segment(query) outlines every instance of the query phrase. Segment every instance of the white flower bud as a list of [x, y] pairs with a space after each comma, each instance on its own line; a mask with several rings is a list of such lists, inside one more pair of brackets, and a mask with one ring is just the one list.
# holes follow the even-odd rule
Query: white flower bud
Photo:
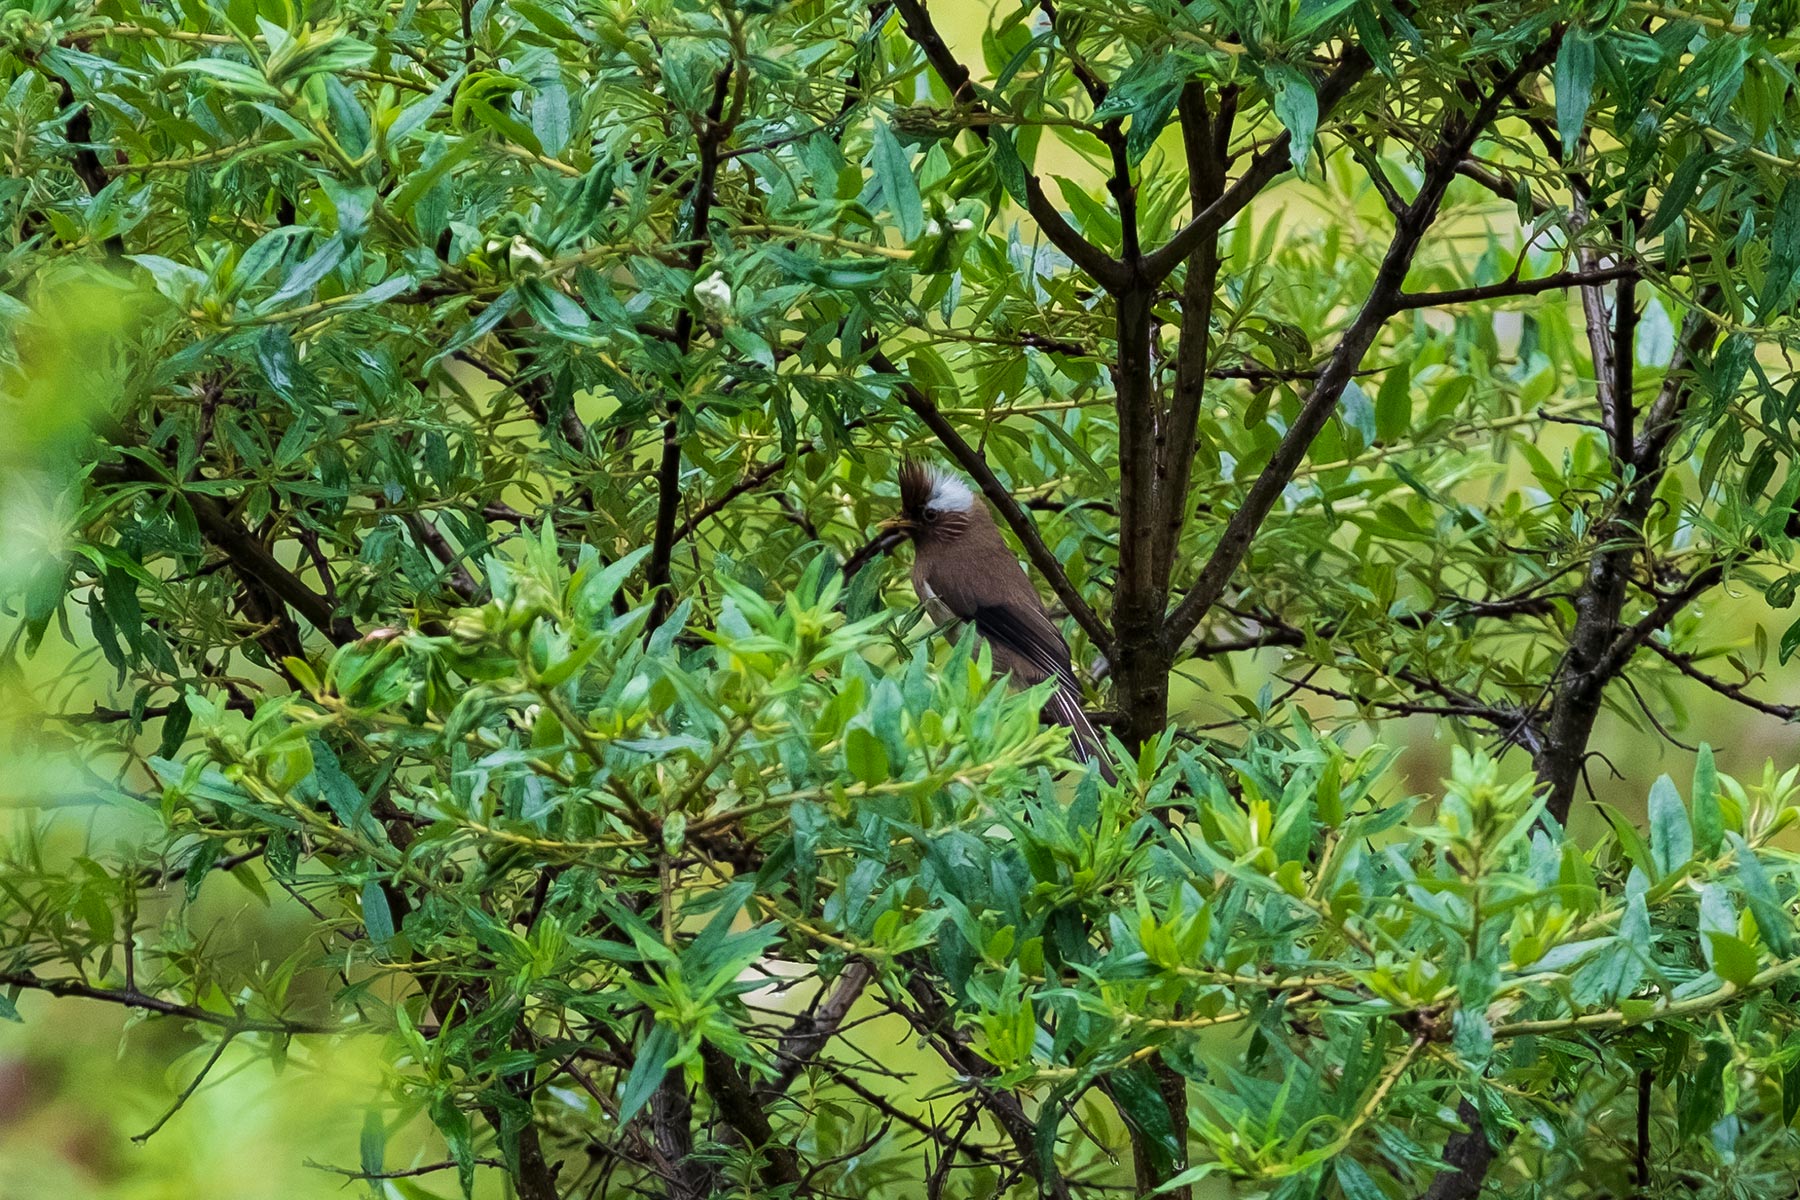
[[926, 237], [936, 237], [941, 234], [942, 229], [938, 221], [932, 219], [927, 222], [924, 233]]
[[715, 271], [709, 278], [694, 285], [694, 295], [703, 308], [714, 314], [722, 314], [730, 310], [732, 302], [732, 289], [721, 273]]
[[957, 218], [951, 222], [951, 228], [954, 233], [965, 233], [971, 231], [974, 227], [973, 221], [967, 218]]
[[515, 271], [523, 270], [532, 271], [540, 270], [548, 265], [543, 255], [533, 247], [523, 235], [514, 236], [508, 250], [509, 263]]

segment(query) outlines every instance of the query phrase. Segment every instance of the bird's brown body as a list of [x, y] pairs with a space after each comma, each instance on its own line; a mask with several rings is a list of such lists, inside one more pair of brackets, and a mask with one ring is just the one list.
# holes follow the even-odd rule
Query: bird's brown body
[[918, 597], [939, 616], [973, 624], [979, 636], [990, 646], [995, 669], [1010, 674], [1017, 685], [1029, 687], [1054, 678], [1058, 688], [1044, 708], [1045, 718], [1070, 728], [1072, 745], [1078, 758], [1097, 761], [1107, 778], [1113, 777], [1101, 740], [1082, 708], [1068, 645], [1044, 608], [1037, 591], [1001, 535], [986, 505], [958, 478], [910, 460], [901, 468], [901, 515], [895, 525], [909, 534], [916, 546], [912, 577]]

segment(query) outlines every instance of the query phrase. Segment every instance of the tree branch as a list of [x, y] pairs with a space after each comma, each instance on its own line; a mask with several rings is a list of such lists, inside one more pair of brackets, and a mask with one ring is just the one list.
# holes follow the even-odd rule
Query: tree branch
[[[1290, 136], [1285, 130], [1257, 154], [1242, 176], [1205, 208], [1199, 211], [1168, 241], [1144, 257], [1142, 274], [1154, 284], [1166, 279], [1203, 242], [1214, 240], [1223, 226], [1291, 165]], [[1316, 88], [1318, 116], [1321, 125], [1373, 63], [1360, 46], [1351, 46], [1329, 76]]]
[[361, 636], [348, 619], [336, 614], [334, 605], [324, 596], [309, 587], [275, 557], [271, 549], [234, 518], [215, 498], [204, 494], [184, 491], [174, 482], [158, 475], [139, 459], [128, 457], [120, 462], [95, 468], [91, 477], [101, 481], [148, 483], [168, 487], [187, 503], [205, 540], [225, 555], [240, 578], [255, 585], [305, 619], [337, 645], [347, 643]]
[[1639, 275], [1639, 268], [1632, 264], [1620, 264], [1614, 266], [1561, 272], [1535, 279], [1524, 280], [1514, 279], [1496, 284], [1424, 293], [1401, 293], [1396, 304], [1398, 310], [1439, 307], [1498, 298], [1533, 295], [1576, 286], [1589, 287], [1615, 280], [1635, 280]]
[[173, 1016], [217, 1026], [234, 1034], [265, 1033], [283, 1035], [341, 1033], [341, 1029], [307, 1022], [281, 1020], [269, 1020], [224, 1014], [160, 998], [135, 989], [108, 989], [95, 987], [74, 979], [59, 978], [43, 979], [28, 971], [0, 971], [0, 986], [39, 991], [53, 996], [91, 999], [168, 1016]]
[[1745, 684], [1731, 684], [1717, 677], [1701, 671], [1695, 666], [1693, 656], [1665, 647], [1651, 637], [1641, 643], [1667, 661], [1683, 674], [1713, 691], [1753, 710], [1784, 721], [1793, 721], [1800, 717], [1800, 707], [1760, 700], [1745, 693]]
[[785, 1092], [802, 1070], [816, 1059], [837, 1031], [873, 976], [871, 968], [862, 960], [853, 960], [841, 972], [830, 994], [813, 1012], [796, 1017], [775, 1050], [776, 1075], [755, 1087], [755, 1101], [765, 1106]]
[[1336, 409], [1346, 383], [1395, 309], [1411, 260], [1435, 216], [1455, 169], [1481, 131], [1491, 122], [1504, 96], [1527, 74], [1541, 68], [1554, 55], [1559, 36], [1534, 50], [1464, 120], [1451, 120], [1449, 132], [1430, 157], [1419, 192], [1402, 217], [1396, 219], [1396, 231], [1363, 308], [1343, 336], [1297, 416], [1223, 532], [1213, 554], [1168, 622], [1165, 638], [1172, 647], [1185, 640], [1224, 591], [1249, 549], [1251, 542], [1303, 460], [1311, 444]]
[[[1028, 169], [1024, 173], [1028, 211], [1049, 240], [1075, 264], [1110, 293], [1129, 284], [1131, 274], [1124, 265], [1110, 257], [1071, 227], [1043, 189], [1042, 182]], [[957, 104], [984, 118], [994, 115], [981, 98], [966, 67], [958, 61], [933, 24], [924, 0], [896, 0], [895, 6], [908, 36], [920, 47], [931, 67], [950, 90]], [[994, 135], [984, 123], [969, 127], [978, 138], [988, 142]]]
[[[679, 396], [670, 396], [663, 432], [662, 449], [657, 471], [658, 503], [651, 551], [646, 566], [646, 585], [653, 597], [647, 631], [654, 631], [664, 623], [674, 605], [670, 574], [680, 496], [680, 424], [681, 402]], [[734, 75], [742, 69], [729, 60], [716, 79], [710, 104], [699, 126], [699, 170], [694, 188], [688, 266], [690, 275], [697, 275], [709, 246], [708, 229], [722, 145], [732, 125], [723, 118]], [[674, 348], [678, 355], [686, 355], [695, 325], [692, 302], [675, 317]]]

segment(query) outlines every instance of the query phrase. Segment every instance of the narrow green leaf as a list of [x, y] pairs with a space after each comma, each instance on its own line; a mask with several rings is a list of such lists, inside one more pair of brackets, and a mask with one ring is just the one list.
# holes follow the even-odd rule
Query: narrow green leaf
[[1318, 116], [1317, 96], [1311, 80], [1295, 68], [1282, 64], [1273, 64], [1263, 69], [1264, 80], [1272, 91], [1272, 103], [1275, 114], [1290, 136], [1289, 150], [1292, 166], [1303, 177], [1313, 148]]
[[1173, 1128], [1168, 1107], [1148, 1067], [1139, 1064], [1106, 1077], [1107, 1086], [1122, 1115], [1137, 1132], [1150, 1160], [1152, 1178], [1167, 1178], [1183, 1165], [1184, 1149]]
[[1379, 389], [1375, 406], [1375, 430], [1377, 439], [1384, 444], [1402, 439], [1411, 427], [1411, 364], [1402, 362], [1388, 371]]
[[1648, 811], [1652, 855], [1660, 878], [1665, 877], [1686, 865], [1693, 856], [1693, 833], [1687, 811], [1672, 780], [1665, 773], [1655, 781], [1649, 794]]
[[899, 223], [903, 238], [908, 242], [914, 241], [923, 233], [925, 226], [924, 210], [908, 152], [900, 145], [886, 122], [876, 121], [873, 126], [872, 170], [881, 184], [886, 204]]
[[395, 933], [392, 915], [387, 899], [379, 881], [372, 878], [364, 884], [361, 895], [361, 905], [364, 927], [370, 940], [383, 954], [387, 953]]
[[1651, 220], [1640, 232], [1641, 239], [1655, 238], [1670, 226], [1682, 213], [1695, 194], [1702, 174], [1710, 164], [1709, 154], [1701, 152], [1685, 156], [1664, 186], [1661, 198]]
[[1718, 777], [1712, 747], [1702, 742], [1697, 756], [1693, 780], [1692, 801], [1692, 823], [1698, 854], [1708, 859], [1717, 855], [1722, 844], [1724, 829], [1723, 813], [1720, 806]]
[[1763, 288], [1758, 308], [1759, 318], [1766, 322], [1781, 312], [1794, 295], [1796, 279], [1800, 274], [1800, 185], [1789, 179], [1776, 205], [1770, 233], [1771, 252], [1766, 268]]
[[458, 1107], [450, 1096], [441, 1094], [433, 1099], [430, 1112], [432, 1121], [444, 1138], [452, 1157], [457, 1164], [459, 1181], [464, 1197], [471, 1196], [473, 1188], [474, 1157], [471, 1124], [467, 1114]]
[[1739, 878], [1762, 938], [1778, 956], [1787, 957], [1793, 955], [1795, 944], [1794, 920], [1777, 894], [1765, 868], [1753, 849], [1735, 832], [1726, 836], [1737, 857]]
[[1583, 132], [1591, 101], [1595, 68], [1595, 54], [1593, 42], [1582, 34], [1571, 34], [1564, 38], [1558, 52], [1554, 73], [1554, 82], [1557, 126], [1565, 159], [1572, 156]]
[[1002, 186], [1017, 204], [1025, 204], [1029, 202], [1026, 170], [1008, 131], [996, 127], [991, 138], [993, 161]]
[[623, 1128], [629, 1124], [648, 1102], [667, 1072], [669, 1060], [678, 1045], [674, 1027], [661, 1022], [654, 1022], [638, 1053], [619, 1099], [618, 1127]]
[[400, 112], [388, 129], [388, 139], [390, 143], [398, 142], [424, 126], [428, 120], [440, 110], [460, 83], [466, 70], [466, 66], [459, 67], [429, 93]]
[[360, 1163], [364, 1174], [375, 1175], [384, 1171], [387, 1132], [383, 1117], [378, 1109], [372, 1107], [366, 1112], [360, 1136]]

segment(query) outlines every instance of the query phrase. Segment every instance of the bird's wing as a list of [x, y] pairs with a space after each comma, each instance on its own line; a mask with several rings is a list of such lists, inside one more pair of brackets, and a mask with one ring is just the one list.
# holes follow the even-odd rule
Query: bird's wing
[[1069, 648], [1055, 626], [1040, 609], [1028, 609], [1016, 604], [1003, 603], [978, 607], [966, 618], [973, 622], [979, 634], [997, 647], [1010, 651], [1040, 672], [1040, 678], [1053, 678], [1079, 696], [1079, 689], [1073, 673]]

